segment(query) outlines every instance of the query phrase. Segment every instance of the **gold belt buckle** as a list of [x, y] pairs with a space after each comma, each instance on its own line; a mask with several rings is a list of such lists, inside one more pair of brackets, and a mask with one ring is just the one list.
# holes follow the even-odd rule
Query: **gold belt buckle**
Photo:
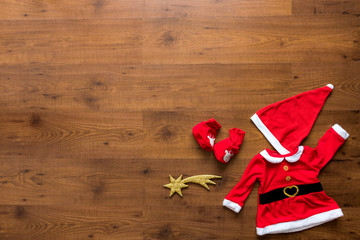
[[[288, 186], [284, 188], [283, 187], [283, 192], [286, 196], [290, 197], [294, 197], [298, 194], [299, 190], [298, 186], [294, 185], [290, 186]], [[291, 194], [291, 195], [286, 192], [287, 189], [293, 189], [291, 188], [296, 188], [296, 192], [293, 194]]]

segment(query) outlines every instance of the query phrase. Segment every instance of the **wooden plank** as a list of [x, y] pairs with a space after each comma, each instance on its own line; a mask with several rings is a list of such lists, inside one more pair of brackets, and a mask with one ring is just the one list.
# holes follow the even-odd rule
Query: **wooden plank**
[[84, 239], [139, 239], [142, 232], [137, 230], [141, 227], [141, 210], [130, 206], [123, 206], [120, 208], [109, 210], [104, 210], [100, 206], [84, 210], [80, 210], [75, 206], [69, 205], [65, 207], [53, 206], [25, 205], [0, 205], [0, 220], [2, 223], [2, 228], [0, 232], [1, 239], [37, 239], [41, 240], [50, 239], [73, 239], [77, 240]]
[[[33, 64], [33, 66], [6, 66], [0, 67], [2, 74], [0, 78], [0, 110], [5, 111], [11, 110], [31, 112], [35, 111], [42, 112], [53, 111], [57, 112], [82, 111], [88, 112], [99, 111], [103, 112], [157, 110], [173, 110], [184, 109], [198, 111], [199, 107], [202, 111], [223, 110], [248, 109], [252, 103], [252, 96], [270, 92], [281, 97], [284, 93], [282, 89], [290, 86], [291, 74], [291, 64], [281, 64], [197, 65], [171, 65], [167, 66], [151, 65], [140, 66], [115, 64], [103, 65], [76, 65], [50, 66], [42, 64]], [[269, 103], [259, 98], [263, 105]]]
[[144, 17], [158, 18], [179, 17], [193, 17], [198, 18], [209, 17], [211, 18], [247, 16], [286, 16], [291, 15], [291, 0], [245, 0], [241, 1], [231, 0], [218, 1], [214, 0], [209, 1], [195, 0], [190, 2], [185, 0], [168, 1], [158, 0], [147, 0], [145, 3]]
[[[73, 110], [82, 111], [100, 111], [104, 112], [124, 110], [134, 110], [138, 111], [151, 109], [158, 110], [199, 110], [205, 111], [236, 110], [248, 110], [250, 114], [262, 107], [302, 92], [320, 87], [330, 82], [334, 84], [336, 88], [331, 96], [331, 109], [344, 109], [355, 110], [359, 108], [356, 96], [356, 89], [359, 72], [358, 62], [354, 61], [350, 64], [296, 64], [292, 69], [290, 64], [271, 64], [187, 65], [178, 65], [160, 66], [156, 65], [138, 66], [113, 64], [87, 67], [82, 65], [67, 65], [60, 67], [56, 66], [48, 67], [44, 65], [26, 66], [19, 68], [15, 66], [5, 67], [0, 67], [2, 73], [0, 85], [0, 108], [4, 111], [11, 109], [43, 112], [48, 110], [55, 111], [69, 111], [69, 105]], [[254, 95], [263, 96], [254, 99]]]
[[[334, 62], [343, 62], [359, 58], [359, 45], [353, 41], [358, 41], [359, 22], [358, 17], [351, 15], [346, 16], [300, 17], [287, 17], [237, 18], [218, 20], [213, 18], [205, 19], [145, 19], [143, 33], [143, 63], [174, 64], [233, 63], [275, 63]], [[344, 55], [348, 56], [348, 59], [343, 59]]]
[[143, 0], [123, 0], [119, 1], [111, 0], [88, 0], [74, 1], [70, 0], [56, 1], [34, 1], [30, 0], [18, 1], [4, 0], [0, 2], [0, 20], [41, 20], [70, 19], [99, 19], [110, 18], [114, 19], [125, 18], [142, 18], [144, 2]]
[[291, 15], [291, 0], [278, 0], [264, 1], [265, 0], [247, 1], [203, 1], [197, 0], [190, 3], [182, 0], [175, 1], [145, 1], [141, 0], [133, 1], [105, 1], [101, 0], [91, 1], [71, 1], [67, 0], [60, 2], [46, 2], [40, 3], [27, 0], [27, 1], [16, 2], [7, 0], [0, 3], [0, 20], [26, 20], [65, 19], [75, 19], [128, 18], [133, 18], [146, 17], [152, 17], [156, 18], [161, 17], [226, 17], [249, 16], [284, 16]]
[[80, 209], [86, 209], [100, 206], [105, 209], [120, 208], [125, 205], [141, 207], [143, 199], [143, 183], [144, 167], [141, 160], [137, 159], [105, 158], [77, 158], [73, 157], [63, 158], [49, 157], [45, 160], [26, 156], [18, 157], [1, 157], [0, 192], [3, 196], [0, 201], [0, 204], [9, 205], [15, 204], [22, 205], [55, 205], [62, 206], [71, 205], [76, 206]]
[[71, 114], [44, 112], [35, 112], [2, 112], [0, 115], [0, 129], [2, 133], [0, 137], [0, 142], [3, 147], [0, 151], [3, 157], [19, 156], [25, 156], [44, 161], [49, 158], [55, 157], [92, 158], [105, 158], [134, 159], [142, 157], [142, 141], [143, 137], [142, 126], [142, 113], [128, 113], [124, 112], [108, 114], [94, 113], [87, 114], [83, 112], [81, 115]]
[[33, 66], [6, 66], [0, 67], [1, 74], [0, 79], [0, 111], [56, 112], [83, 111], [87, 112], [142, 111], [154, 110], [167, 111], [221, 111], [246, 111], [245, 115], [250, 116], [256, 111], [263, 107], [302, 92], [323, 86], [330, 82], [336, 86], [329, 100], [329, 109], [340, 109], [355, 110], [359, 109], [359, 103], [357, 99], [357, 84], [360, 74], [358, 61], [339, 64], [297, 64], [293, 65], [287, 64], [248, 64], [164, 65], [147, 65], [143, 66], [114, 64], [104, 65], [76, 65], [50, 66], [42, 64], [33, 64]]
[[71, 20], [49, 21], [45, 20], [31, 21], [0, 21], [0, 45], [2, 46], [0, 50], [0, 65], [29, 65], [37, 63], [56, 65], [69, 64], [93, 64], [106, 63], [133, 64], [141, 63], [141, 29], [142, 23], [140, 19], [125, 19], [120, 21], [116, 20]]
[[344, 1], [338, 0], [292, 0], [292, 14], [296, 16], [301, 15], [338, 15], [342, 14], [344, 15], [353, 14], [355, 15], [360, 14], [360, 2], [357, 0], [348, 0]]

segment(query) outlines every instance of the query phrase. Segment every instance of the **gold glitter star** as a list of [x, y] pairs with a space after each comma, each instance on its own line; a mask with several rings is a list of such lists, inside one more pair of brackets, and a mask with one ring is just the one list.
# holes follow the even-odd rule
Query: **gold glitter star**
[[170, 198], [175, 192], [178, 193], [181, 197], [183, 196], [181, 190], [183, 188], [185, 188], [189, 186], [185, 184], [182, 181], [182, 175], [178, 178], [176, 180], [170, 175], [169, 175], [171, 183], [165, 185], [163, 186], [170, 189]]
[[184, 183], [189, 183], [189, 182], [198, 184], [204, 187], [209, 190], [209, 188], [207, 185], [207, 183], [211, 184], [215, 184], [216, 183], [212, 181], [209, 179], [216, 178], [221, 178], [221, 176], [211, 175], [198, 175], [186, 178], [182, 180], [182, 175], [178, 178], [176, 180], [170, 175], [169, 175], [171, 183], [165, 185], [163, 186], [170, 189], [170, 198], [175, 192], [178, 193], [181, 197], [183, 196], [181, 190], [183, 188], [185, 188], [189, 186]]

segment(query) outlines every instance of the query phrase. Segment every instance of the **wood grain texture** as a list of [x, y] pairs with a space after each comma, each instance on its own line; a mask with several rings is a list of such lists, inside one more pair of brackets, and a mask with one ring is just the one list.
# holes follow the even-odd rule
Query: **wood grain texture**
[[9, 20], [0, 21], [0, 42], [1, 48], [0, 65], [28, 65], [40, 63], [52, 65], [105, 63], [134, 64], [141, 63], [141, 32], [142, 20], [136, 19], [114, 20], [109, 19], [91, 20], [78, 19], [50, 20], [36, 20], [32, 21], [26, 20], [7, 21]]
[[185, 0], [178, 0], [174, 1], [170, 0], [145, 0], [144, 17], [158, 18], [181, 17], [181, 18], [188, 17], [202, 18], [204, 17], [211, 18], [218, 17], [225, 18], [241, 16], [287, 16], [291, 15], [291, 6], [292, 8], [291, 0], [245, 0], [241, 1], [231, 0], [225, 0], [221, 1], [215, 0], [206, 1], [200, 0], [195, 0], [190, 2]]
[[60, 3], [52, 3], [27, 0], [23, 1], [17, 1], [6, 0], [1, 1], [0, 20], [49, 19], [99, 19], [110, 18], [115, 19], [149, 17], [153, 18], [174, 17], [225, 17], [248, 16], [286, 16], [291, 15], [292, 5], [290, 0], [259, 0], [249, 1], [251, 0], [241, 1], [230, 0], [220, 1], [214, 0], [208, 1], [196, 0], [191, 2], [184, 0], [169, 1], [151, 0], [124, 0], [120, 1], [98, 0], [89, 0], [75, 1], [67, 0]]
[[[143, 63], [175, 64], [190, 63], [196, 64], [207, 63], [282, 63], [331, 62], [357, 61], [360, 55], [358, 42], [359, 34], [359, 17], [352, 15], [347, 15], [343, 17], [331, 16], [315, 17], [311, 16], [285, 17], [233, 18], [220, 21], [216, 18], [196, 19], [177, 18], [171, 19], [151, 19], [144, 22]], [[349, 56], [345, 60], [344, 55]]]
[[[19, 1], [1, 0], [0, 6], [0, 240], [125, 239], [182, 239], [186, 240], [225, 239], [360, 239], [360, 207], [360, 121], [360, 3], [355, 0], [256, 0], [252, 1], [218, 0], [203, 1], [167, 0], [143, 0]], [[265, 148], [272, 147], [250, 121], [250, 116], [263, 107], [299, 93], [329, 84], [334, 84], [335, 88], [326, 102], [309, 136], [303, 141], [304, 145], [315, 147], [319, 138], [336, 122], [350, 133], [350, 137], [320, 174], [319, 178], [327, 194], [336, 200], [346, 216], [335, 221], [298, 233], [257, 237], [255, 233], [258, 183], [254, 187], [240, 213], [235, 214], [221, 206], [222, 200], [240, 179], [251, 158]], [[235, 127], [243, 129], [246, 135], [239, 153], [226, 165], [219, 164], [212, 153], [203, 151], [192, 136], [191, 130], [194, 124], [214, 117], [222, 126], [217, 136], [217, 142], [229, 136], [228, 129]], [[169, 199], [169, 190], [162, 186], [169, 181], [169, 174], [176, 178], [202, 174], [213, 174], [223, 176], [208, 190], [193, 183], [183, 190], [183, 199], [176, 195]]]
[[0, 3], [0, 20], [53, 20], [60, 19], [58, 20], [71, 19], [104, 19], [141, 18], [143, 15], [144, 0], [123, 0], [119, 1], [99, 0], [82, 0], [78, 1], [66, 0], [60, 2], [54, 1], [38, 1], [28, 0], [20, 1], [2, 0]]
[[351, 14], [359, 16], [360, 12], [360, 2], [356, 0], [347, 0], [343, 1], [335, 0], [293, 0], [292, 3], [293, 15], [340, 15], [338, 14], [347, 15]]
[[[22, 108], [26, 111], [68, 111], [70, 105], [72, 111], [99, 111], [104, 112], [162, 110], [174, 111], [183, 109], [196, 111], [200, 106], [204, 111], [221, 110], [225, 107], [245, 109], [252, 95], [261, 94], [265, 91], [271, 91], [275, 94], [283, 94], [281, 87], [288, 87], [292, 68], [290, 64], [263, 64], [197, 65], [186, 64], [182, 65], [128, 65], [116, 64], [86, 65], [49, 66], [42, 64], [35, 64], [31, 66], [22, 66], [22, 72], [15, 66], [8, 66], [0, 67], [4, 79], [0, 84], [4, 94], [3, 97], [7, 99], [0, 107], [13, 107]], [[260, 82], [268, 82], [262, 86], [254, 87]], [[192, 94], [193, 89], [197, 89], [197, 95]], [[203, 100], [208, 103], [204, 107]], [[29, 79], [24, 83], [23, 78]], [[224, 98], [225, 92], [229, 96]], [[18, 91], [10, 91], [15, 88]], [[133, 94], [135, 90], [139, 94]], [[18, 96], [21, 91], [21, 98]]]

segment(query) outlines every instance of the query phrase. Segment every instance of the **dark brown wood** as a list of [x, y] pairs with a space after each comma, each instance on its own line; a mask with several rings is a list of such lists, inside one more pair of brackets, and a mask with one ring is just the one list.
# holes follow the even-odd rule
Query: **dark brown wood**
[[220, 21], [216, 18], [168, 18], [146, 19], [143, 26], [143, 63], [174, 64], [193, 63], [191, 64], [211, 63], [305, 63], [357, 61], [359, 57], [359, 45], [357, 41], [359, 37], [359, 17], [355, 15], [345, 15], [340, 17], [336, 15], [326, 15], [324, 16], [297, 16], [255, 17], [224, 18]]
[[348, 0], [344, 1], [334, 0], [293, 0], [292, 8], [293, 12], [292, 11], [293, 15], [333, 15], [331, 14], [338, 15], [340, 14], [345, 15], [353, 14], [357, 16], [360, 12], [360, 2], [357, 0]]
[[[360, 176], [359, 172], [360, 154], [360, 17], [359, 1], [322, 0], [186, 1], [151, 0], [17, 1], [3, 0], [0, 4], [0, 240], [47, 239], [278, 239], [360, 239]], [[255, 232], [258, 183], [253, 189], [242, 210], [238, 215], [222, 207], [222, 200], [240, 179], [251, 158], [263, 149], [272, 147], [250, 121], [251, 115], [264, 106], [308, 90], [329, 84], [335, 85], [310, 134], [303, 144], [314, 148], [324, 132], [337, 122], [350, 133], [350, 137], [320, 174], [319, 178], [327, 194], [335, 199], [345, 214], [344, 218], [298, 233], [258, 237]], [[193, 138], [191, 131], [194, 124], [214, 117], [223, 125], [217, 136], [217, 141], [228, 137], [228, 128], [242, 128], [247, 134], [239, 153], [228, 165], [219, 164], [212, 153], [203, 151]], [[163, 187], [169, 180], [169, 174], [176, 178], [202, 174], [214, 174], [224, 176], [207, 190], [193, 183], [183, 191], [184, 198], [175, 195], [169, 199], [169, 190]]]

